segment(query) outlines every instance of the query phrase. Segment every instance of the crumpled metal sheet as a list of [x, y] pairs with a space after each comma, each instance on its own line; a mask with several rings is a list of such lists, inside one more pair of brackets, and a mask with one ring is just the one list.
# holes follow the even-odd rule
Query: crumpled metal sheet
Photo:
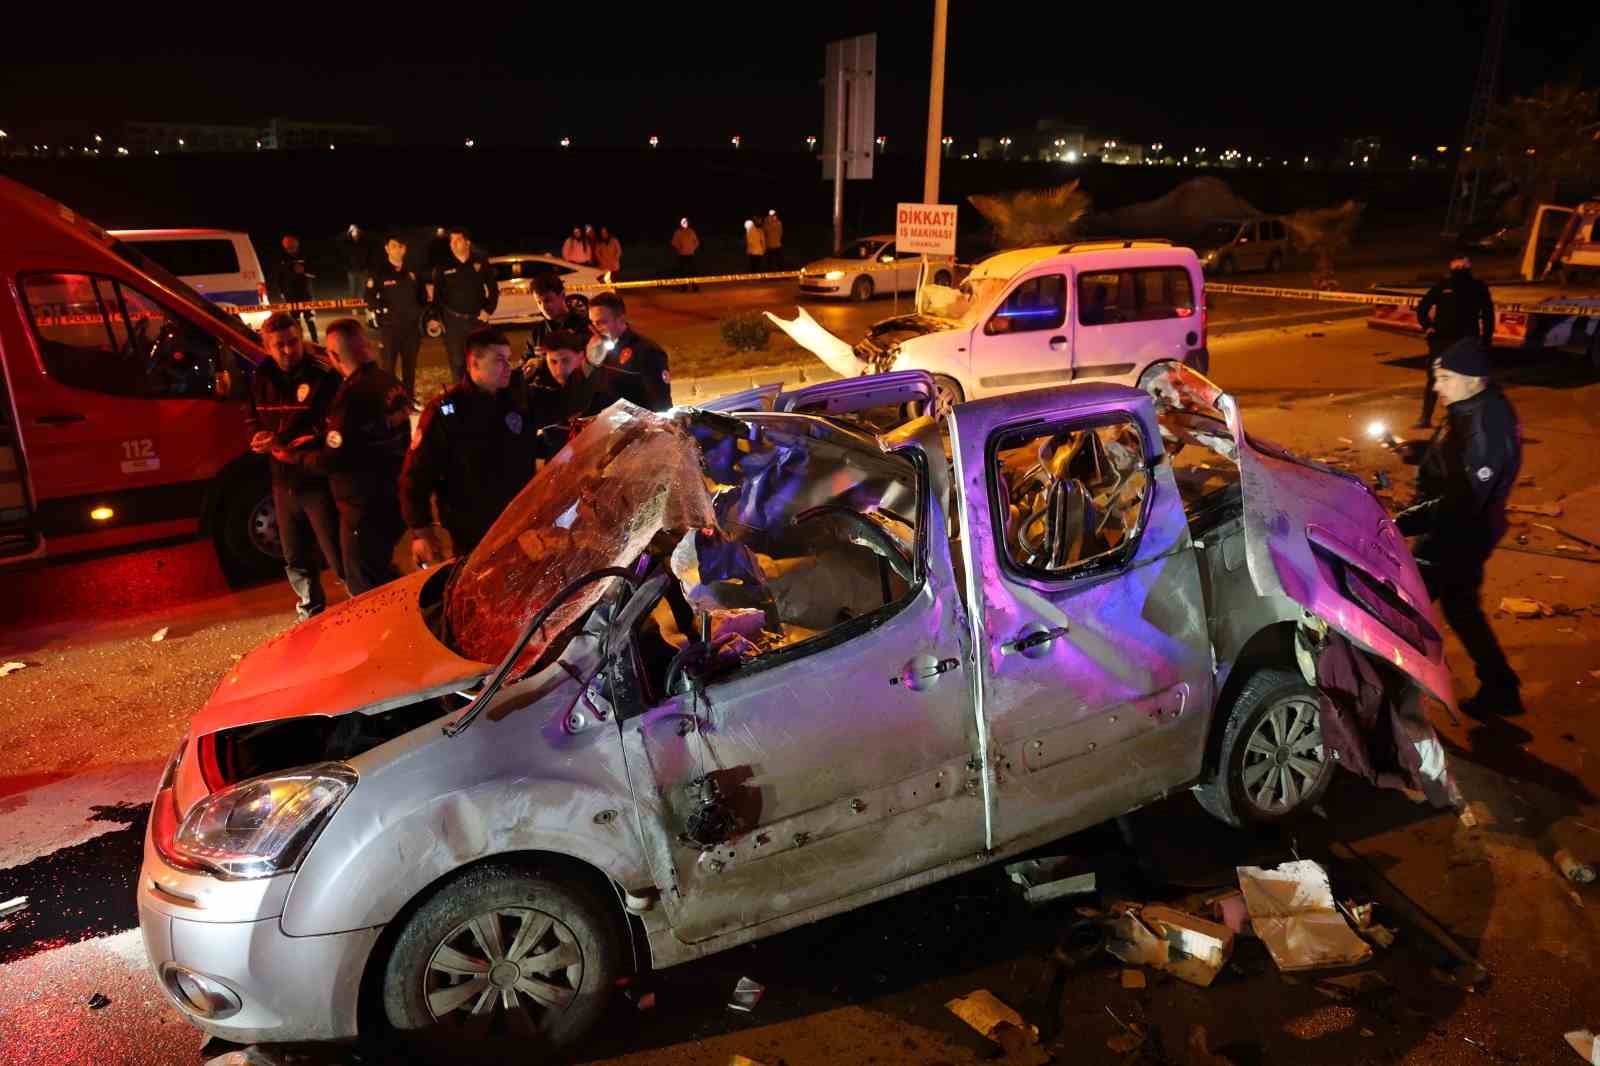
[[[632, 565], [661, 533], [676, 541], [684, 531], [716, 525], [698, 448], [693, 438], [674, 420], [620, 400], [598, 416], [545, 465], [509, 505], [454, 578], [446, 609], [451, 640], [464, 656], [487, 662], [501, 661], [532, 617], [566, 584], [598, 568]], [[595, 582], [558, 607], [517, 660], [516, 670], [525, 670], [566, 637], [573, 626], [606, 593], [607, 582]]]
[[812, 352], [827, 366], [842, 377], [854, 377], [864, 372], [866, 366], [856, 355], [851, 345], [838, 337], [814, 320], [804, 308], [797, 308], [796, 317], [792, 320], [782, 318], [770, 312], [765, 312], [767, 318], [780, 328], [802, 347]]

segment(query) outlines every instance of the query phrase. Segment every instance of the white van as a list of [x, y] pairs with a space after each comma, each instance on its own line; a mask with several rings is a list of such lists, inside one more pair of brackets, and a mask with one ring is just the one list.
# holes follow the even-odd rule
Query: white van
[[[109, 233], [178, 277], [213, 303], [238, 306], [263, 306], [270, 303], [265, 277], [253, 246], [245, 233], [214, 229], [162, 229], [158, 230], [113, 230]], [[251, 329], [258, 329], [268, 312], [242, 312], [241, 317]]]

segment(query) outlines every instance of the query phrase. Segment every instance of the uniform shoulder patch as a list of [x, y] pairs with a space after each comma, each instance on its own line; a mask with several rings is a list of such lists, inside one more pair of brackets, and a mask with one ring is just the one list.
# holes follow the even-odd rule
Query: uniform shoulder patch
[[329, 430], [326, 435], [325, 440], [328, 447], [333, 449], [337, 449], [341, 447], [343, 442], [342, 434], [337, 430]]

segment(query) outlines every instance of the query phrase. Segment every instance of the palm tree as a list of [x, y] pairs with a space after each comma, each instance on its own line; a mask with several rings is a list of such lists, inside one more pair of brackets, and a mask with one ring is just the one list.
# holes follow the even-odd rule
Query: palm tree
[[1524, 220], [1530, 223], [1539, 203], [1553, 201], [1562, 178], [1593, 174], [1600, 169], [1600, 142], [1594, 134], [1596, 120], [1600, 115], [1600, 89], [1583, 89], [1575, 83], [1544, 85], [1535, 95], [1514, 97], [1491, 113], [1486, 129], [1484, 160], [1473, 165], [1498, 169], [1528, 190]]
[[1075, 180], [1053, 188], [1025, 190], [1001, 194], [975, 194], [967, 198], [994, 229], [996, 246], [1003, 248], [1021, 247], [1065, 241], [1073, 235], [1079, 221], [1088, 210], [1091, 197], [1079, 188], [1079, 182]]
[[1287, 216], [1283, 220], [1295, 248], [1312, 254], [1314, 261], [1314, 284], [1321, 289], [1337, 289], [1338, 285], [1333, 274], [1335, 257], [1348, 249], [1355, 228], [1365, 207], [1362, 203], [1348, 201], [1342, 205], [1317, 209], [1301, 209]]

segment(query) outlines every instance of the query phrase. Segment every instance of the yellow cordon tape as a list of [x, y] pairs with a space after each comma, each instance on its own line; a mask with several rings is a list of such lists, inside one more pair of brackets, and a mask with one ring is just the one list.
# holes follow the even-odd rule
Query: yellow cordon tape
[[[1401, 307], [1416, 307], [1421, 301], [1421, 297], [1396, 294], [1305, 289], [1223, 283], [1208, 283], [1205, 289], [1209, 292], [1238, 295], [1257, 296]], [[1519, 303], [1495, 303], [1495, 311], [1547, 315], [1600, 317], [1600, 298], [1591, 304]]]

